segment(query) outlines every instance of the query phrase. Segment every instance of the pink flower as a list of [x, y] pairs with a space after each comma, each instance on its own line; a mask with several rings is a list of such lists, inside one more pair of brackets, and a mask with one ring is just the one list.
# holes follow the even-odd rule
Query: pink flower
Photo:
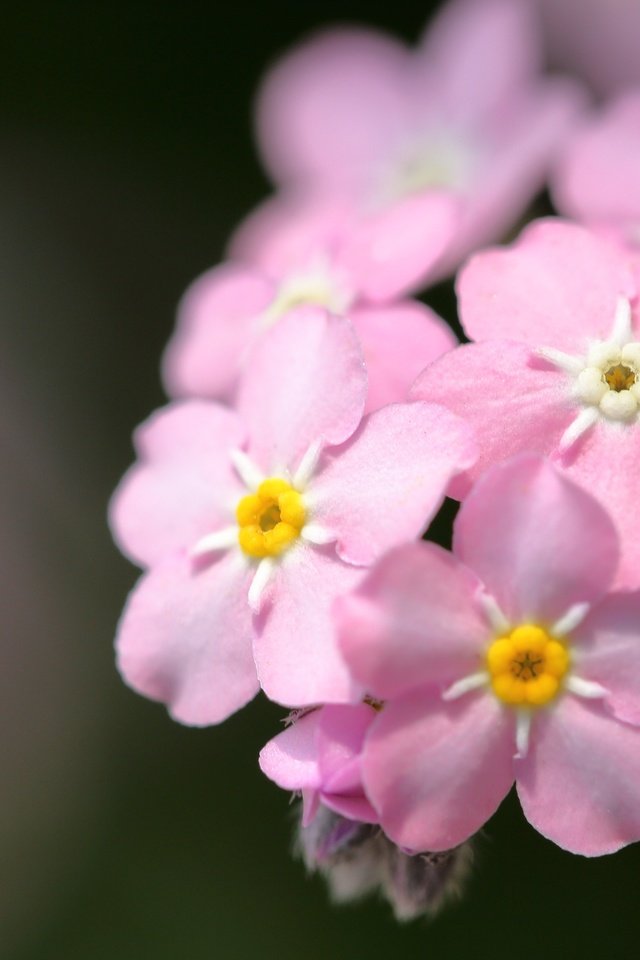
[[574, 135], [567, 145], [555, 174], [553, 185], [554, 200], [560, 212], [594, 226], [615, 228], [623, 239], [640, 247], [640, 87], [615, 99], [597, 118], [593, 119]]
[[640, 836], [640, 593], [609, 593], [618, 557], [616, 532], [602, 506], [548, 463], [534, 456], [522, 456], [484, 475], [462, 506], [455, 525], [453, 555], [424, 542], [396, 548], [380, 561], [352, 595], [336, 602], [341, 646], [356, 679], [385, 704], [367, 735], [362, 763], [364, 788], [390, 838], [406, 848], [439, 850], [454, 846], [482, 827], [515, 781], [525, 816], [536, 829], [565, 849], [590, 856], [613, 852]]
[[355, 585], [365, 569], [389, 547], [419, 535], [440, 504], [452, 474], [471, 465], [476, 452], [469, 428], [443, 408], [418, 402], [390, 406], [362, 419], [366, 390], [366, 374], [357, 340], [349, 322], [310, 308], [287, 316], [257, 345], [243, 379], [236, 412], [203, 400], [174, 404], [155, 414], [135, 435], [140, 460], [125, 477], [112, 500], [111, 522], [122, 551], [148, 570], [130, 595], [119, 627], [117, 645], [119, 667], [127, 682], [141, 693], [167, 704], [174, 717], [188, 724], [207, 724], [222, 720], [254, 696], [259, 682], [270, 697], [293, 706], [349, 700], [355, 691], [336, 645], [329, 609], [334, 597]]
[[[381, 227], [373, 217], [363, 224], [338, 203], [301, 202], [287, 197], [265, 204], [242, 226], [232, 247], [232, 260], [205, 273], [189, 288], [180, 305], [177, 328], [164, 356], [164, 378], [169, 394], [176, 397], [198, 396], [226, 400], [233, 399], [242, 371], [249, 362], [252, 346], [291, 309], [303, 304], [320, 305], [336, 315], [347, 316], [353, 323], [362, 345], [369, 376], [367, 412], [406, 397], [410, 385], [423, 367], [458, 342], [448, 326], [429, 308], [415, 301], [386, 302], [405, 290], [415, 271], [411, 248], [405, 251], [407, 239], [417, 248], [416, 238], [394, 227], [387, 216]], [[421, 221], [420, 236], [426, 243], [428, 231], [441, 232], [439, 219]], [[393, 248], [393, 254], [387, 266], [376, 261], [377, 253]]]
[[302, 792], [303, 804], [302, 826], [306, 827], [315, 817], [320, 804], [349, 819], [369, 823], [378, 823], [377, 814], [365, 796], [361, 781], [361, 754], [365, 735], [376, 715], [374, 707], [366, 703], [351, 705], [328, 705], [303, 715], [267, 744], [260, 753], [260, 766], [264, 774], [287, 791]]
[[[500, 235], [513, 222], [543, 183], [547, 166], [574, 113], [579, 99], [574, 88], [559, 81], [543, 81], [539, 74], [540, 53], [535, 18], [524, 0], [453, 0], [437, 17], [414, 53], [392, 38], [368, 29], [335, 30], [312, 38], [278, 63], [267, 77], [258, 102], [258, 134], [265, 163], [277, 184], [343, 199], [365, 216], [372, 216], [393, 240], [380, 251], [383, 265], [400, 252], [421, 268], [414, 279], [432, 282], [450, 273], [472, 249]], [[432, 230], [432, 244], [423, 237], [432, 216], [442, 222], [441, 232]]]
[[511, 248], [487, 250], [474, 256], [458, 278], [460, 317], [467, 335], [480, 342], [466, 345], [432, 363], [421, 375], [412, 389], [413, 396], [441, 403], [465, 418], [477, 431], [482, 455], [463, 483], [455, 483], [453, 494], [463, 496], [471, 483], [492, 465], [528, 450], [554, 458], [557, 464], [607, 506], [617, 526], [622, 546], [622, 560], [618, 573], [618, 586], [640, 586], [640, 515], [637, 509], [636, 465], [640, 462], [640, 335], [637, 312], [638, 279], [632, 275], [632, 257], [585, 228], [553, 219], [531, 224]]

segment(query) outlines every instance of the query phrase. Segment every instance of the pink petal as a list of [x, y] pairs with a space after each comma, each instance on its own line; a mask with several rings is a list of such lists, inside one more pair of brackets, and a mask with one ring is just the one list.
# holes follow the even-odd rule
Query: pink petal
[[530, 5], [520, 0], [456, 0], [445, 5], [427, 29], [418, 56], [440, 87], [439, 93], [445, 115], [453, 120], [480, 124], [506, 105], [518, 90], [534, 78], [541, 59], [540, 37]]
[[184, 556], [170, 558], [142, 577], [128, 599], [119, 627], [116, 643], [118, 667], [125, 681], [138, 692], [166, 704], [173, 718], [185, 724], [202, 726], [221, 722], [252, 699], [259, 687], [251, 651], [252, 625], [247, 599], [251, 572], [235, 550], [208, 567], [197, 569]]
[[524, 454], [491, 470], [479, 480], [462, 506], [454, 527], [454, 551], [481, 579], [511, 622], [536, 621], [552, 623], [563, 615], [576, 603], [596, 603], [607, 591], [615, 574], [618, 561], [618, 538], [609, 516], [596, 500], [567, 478], [547, 461], [534, 455]]
[[304, 715], [288, 726], [282, 732], [267, 743], [259, 754], [259, 764], [263, 773], [280, 787], [290, 790], [314, 790], [320, 787], [321, 780], [318, 762], [317, 732], [321, 711], [315, 710]]
[[360, 784], [352, 782], [346, 783], [342, 773], [347, 768], [353, 773], [352, 762], [358, 758], [362, 750], [366, 734], [376, 716], [376, 711], [368, 704], [361, 703], [353, 705], [328, 705], [322, 708], [319, 720], [317, 738], [319, 761], [325, 789], [329, 792], [337, 792], [330, 787], [331, 781], [337, 782], [340, 777], [343, 781], [342, 792], [352, 792]]
[[627, 593], [613, 593], [604, 598], [572, 634], [572, 643], [575, 653], [575, 673], [580, 677], [603, 685], [608, 692], [605, 702], [619, 720], [640, 725], [640, 592]]
[[325, 194], [285, 191], [276, 194], [265, 201], [245, 219], [235, 231], [230, 244], [230, 256], [253, 265], [271, 277], [279, 279], [291, 272], [306, 266], [320, 255], [332, 261], [353, 221], [353, 210], [331, 193]]
[[274, 297], [274, 284], [255, 271], [230, 264], [224, 264], [205, 273], [188, 289], [180, 304], [176, 331], [168, 343], [163, 359], [163, 377], [168, 393], [175, 397], [192, 396], [227, 399], [233, 396], [246, 353], [260, 333], [260, 318]]
[[498, 112], [494, 131], [488, 130], [479, 145], [474, 182], [470, 182], [453, 241], [438, 266], [437, 276], [448, 276], [468, 256], [487, 244], [501, 239], [513, 226], [530, 201], [544, 185], [549, 167], [561, 144], [568, 134], [583, 103], [582, 91], [569, 81], [555, 80], [537, 84], [533, 90], [511, 98], [510, 110]]
[[411, 390], [414, 398], [441, 404], [460, 416], [474, 429], [479, 443], [480, 457], [465, 477], [454, 481], [450, 494], [460, 498], [467, 493], [472, 483], [493, 465], [524, 451], [550, 455], [556, 449], [565, 430], [577, 416], [578, 409], [571, 397], [566, 375], [546, 362], [536, 358], [526, 345], [505, 341], [463, 345], [429, 365], [417, 379]]
[[450, 327], [429, 308], [418, 302], [404, 301], [387, 307], [363, 308], [350, 311], [349, 316], [358, 334], [363, 349], [369, 382], [366, 413], [391, 403], [407, 400], [411, 383], [425, 366], [457, 345], [457, 340]]
[[381, 211], [364, 216], [353, 227], [340, 255], [340, 261], [344, 269], [354, 277], [354, 285], [365, 299], [375, 303], [383, 302], [418, 288], [427, 277], [455, 236], [459, 223], [459, 203], [455, 195], [446, 191], [427, 190], [387, 204]]
[[331, 614], [332, 604], [336, 597], [351, 590], [362, 576], [362, 572], [336, 559], [332, 548], [318, 548], [299, 544], [282, 557], [266, 598], [265, 608], [258, 621], [258, 632], [254, 645], [255, 659], [262, 688], [270, 699], [291, 706], [303, 706], [326, 702], [347, 702], [359, 698], [360, 692], [351, 679], [338, 648]]
[[495, 811], [513, 782], [514, 724], [513, 713], [503, 708], [491, 695], [475, 694], [448, 704], [422, 690], [386, 704], [368, 736], [363, 763], [364, 782], [367, 794], [378, 811], [384, 832], [397, 844], [412, 851], [451, 849], [475, 833]]
[[405, 97], [405, 75], [409, 53], [399, 42], [375, 30], [355, 29], [331, 30], [313, 37], [278, 62], [265, 79], [258, 102], [258, 133], [264, 160], [276, 181], [298, 180], [342, 186], [360, 178], [386, 149], [390, 138], [397, 138], [404, 125]]
[[243, 445], [245, 434], [236, 413], [212, 403], [193, 401], [187, 403], [173, 404], [158, 411], [136, 430], [134, 441], [140, 460], [127, 473], [111, 499], [109, 518], [113, 534], [121, 550], [135, 562], [142, 566], [156, 563], [173, 550], [191, 547], [203, 536], [234, 522], [233, 509], [243, 490], [232, 468], [229, 451]]
[[328, 444], [342, 443], [353, 433], [361, 418], [366, 397], [367, 381], [361, 350], [354, 330], [346, 320], [332, 316], [320, 309], [309, 307], [289, 312], [263, 337], [252, 352], [238, 395], [238, 410], [250, 429], [249, 453], [267, 474], [288, 468], [294, 470], [311, 444], [322, 441]]
[[538, 712], [535, 719], [534, 738], [527, 760], [517, 762], [517, 788], [525, 816], [538, 831], [564, 849], [587, 856], [595, 856], [614, 852], [627, 844], [640, 839], [640, 730], [617, 721], [609, 716], [597, 705], [566, 696], [556, 708]]
[[615, 584], [617, 589], [635, 589], [640, 587], [640, 513], [638, 509], [637, 465], [640, 461], [640, 423], [613, 423], [602, 421], [593, 427], [562, 462], [565, 473], [573, 480], [597, 498], [610, 515], [618, 530], [621, 553]]
[[338, 554], [349, 563], [370, 564], [389, 548], [419, 535], [439, 508], [450, 480], [458, 472], [470, 466], [476, 459], [477, 451], [471, 430], [462, 420], [439, 405], [419, 403], [393, 404], [368, 416], [351, 440], [340, 449], [326, 452], [309, 492], [309, 501], [313, 508], [313, 520], [336, 534]]
[[443, 688], [464, 676], [478, 671], [482, 666], [482, 649], [490, 638], [490, 630], [478, 606], [477, 597], [481, 585], [476, 576], [449, 553], [434, 544], [417, 543], [398, 547], [384, 556], [353, 593], [337, 601], [335, 609], [336, 624], [341, 648], [354, 677], [373, 695], [382, 699], [392, 698], [414, 687], [434, 683]]
[[612, 246], [585, 228], [562, 221], [549, 219], [531, 223], [512, 247], [485, 251], [474, 256], [459, 276], [457, 283], [461, 321], [468, 336], [475, 340], [498, 339], [520, 340], [535, 347], [552, 347], [578, 354], [586, 353], [589, 339], [609, 339], [619, 296], [633, 296], [635, 287], [626, 262]]
[[571, 141], [556, 172], [553, 186], [556, 205], [566, 215], [589, 222], [622, 223], [640, 222], [640, 96], [640, 88], [616, 99], [604, 113], [585, 126]]

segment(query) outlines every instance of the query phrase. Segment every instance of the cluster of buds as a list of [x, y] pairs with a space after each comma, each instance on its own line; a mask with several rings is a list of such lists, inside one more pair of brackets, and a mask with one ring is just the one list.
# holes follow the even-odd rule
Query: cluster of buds
[[[636, 504], [640, 462], [640, 88], [625, 90], [594, 112], [577, 80], [544, 75], [533, 0], [449, 0], [414, 50], [372, 29], [332, 30], [308, 40], [272, 68], [261, 89], [257, 111], [259, 150], [278, 190], [235, 231], [227, 262], [208, 271], [186, 293], [162, 365], [170, 403], [136, 430], [137, 460], [113, 496], [109, 518], [118, 545], [143, 571], [125, 606], [116, 641], [119, 670], [130, 687], [165, 704], [176, 721], [198, 726], [220, 723], [259, 692], [294, 712], [285, 730], [265, 744], [259, 767], [274, 783], [302, 798], [297, 846], [309, 870], [324, 874], [336, 901], [379, 892], [401, 920], [432, 913], [460, 889], [471, 863], [471, 843], [515, 782], [525, 816], [538, 831], [570, 853], [604, 855], [640, 839], [640, 514]], [[447, 324], [414, 295], [455, 272], [463, 345]], [[509, 231], [545, 182], [560, 215], [531, 222], [511, 246], [485, 248]], [[450, 552], [422, 537], [447, 496], [460, 501]]]

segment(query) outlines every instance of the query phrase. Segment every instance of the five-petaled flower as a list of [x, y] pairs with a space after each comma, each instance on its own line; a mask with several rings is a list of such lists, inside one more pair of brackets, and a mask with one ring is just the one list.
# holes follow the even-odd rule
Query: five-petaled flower
[[385, 705], [368, 732], [361, 763], [364, 787], [387, 835], [408, 849], [449, 849], [476, 832], [497, 807], [515, 780], [525, 815], [539, 831], [565, 849], [590, 856], [611, 852], [640, 838], [640, 593], [610, 593], [618, 559], [617, 533], [601, 505], [547, 462], [526, 454], [486, 473], [463, 504], [455, 524], [453, 555], [432, 544], [411, 544], [391, 551], [366, 577], [353, 594], [337, 601], [341, 646], [355, 677]]
[[355, 688], [336, 646], [330, 608], [334, 598], [356, 584], [364, 571], [387, 549], [419, 535], [442, 502], [445, 489], [456, 472], [470, 467], [477, 453], [470, 427], [442, 407], [421, 402], [390, 405], [362, 419], [367, 383], [361, 352], [352, 325], [315, 307], [288, 314], [255, 348], [234, 411], [203, 400], [174, 404], [152, 417], [136, 434], [139, 459], [114, 495], [111, 513], [113, 530], [124, 552], [148, 569], [132, 592], [119, 627], [117, 645], [119, 667], [128, 683], [148, 696], [168, 703], [173, 717], [191, 725], [219, 722], [252, 698], [260, 685], [271, 698], [291, 706], [350, 700]]

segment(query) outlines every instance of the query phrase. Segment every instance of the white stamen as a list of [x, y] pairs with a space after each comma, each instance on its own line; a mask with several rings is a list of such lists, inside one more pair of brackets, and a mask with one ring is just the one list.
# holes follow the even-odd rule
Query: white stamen
[[274, 562], [268, 558], [263, 558], [258, 565], [249, 589], [248, 596], [249, 605], [253, 613], [256, 614], [260, 612], [261, 603], [264, 592], [275, 568]]
[[567, 452], [583, 434], [598, 422], [600, 416], [598, 408], [592, 406], [583, 409], [564, 432], [559, 444], [559, 449], [561, 453]]
[[452, 701], [488, 683], [490, 678], [488, 674], [483, 671], [468, 676], [454, 683], [442, 693], [442, 699], [446, 701]]
[[631, 308], [629, 300], [625, 297], [620, 296], [617, 302], [613, 328], [611, 338], [621, 346], [627, 343], [632, 338], [632, 317]]
[[499, 606], [495, 598], [490, 594], [483, 592], [479, 595], [479, 602], [492, 629], [497, 633], [501, 634], [506, 632], [510, 629], [510, 624], [507, 618]]
[[311, 444], [303, 456], [297, 469], [293, 477], [292, 485], [298, 490], [304, 489], [314, 473], [322, 449], [322, 445], [321, 441], [317, 441]]
[[518, 710], [516, 714], [516, 750], [515, 759], [523, 759], [527, 756], [529, 744], [532, 719], [532, 713], [528, 710]]
[[607, 696], [608, 692], [603, 686], [596, 682], [586, 680], [576, 676], [570, 676], [566, 682], [566, 689], [575, 695], [583, 698], [592, 699], [599, 699]]
[[204, 556], [210, 553], [228, 549], [238, 543], [238, 528], [234, 526], [221, 529], [206, 535], [196, 542], [194, 546], [190, 548], [189, 555], [194, 558]]
[[309, 523], [302, 528], [300, 535], [302, 539], [316, 545], [325, 545], [334, 542], [337, 538], [333, 532], [319, 524]]
[[570, 633], [584, 620], [590, 609], [590, 604], [585, 602], [573, 604], [551, 627], [550, 633], [558, 637], [562, 637]]
[[583, 402], [597, 405], [608, 391], [608, 386], [603, 378], [603, 370], [599, 367], [587, 367], [581, 371], [576, 380], [575, 389], [576, 394]]
[[587, 366], [600, 370], [601, 376], [606, 369], [619, 363], [621, 359], [621, 351], [620, 346], [616, 341], [609, 340], [605, 341], [599, 341], [592, 343], [589, 349], [587, 357]]
[[537, 350], [538, 355], [549, 362], [571, 374], [578, 375], [584, 367], [584, 361], [580, 358], [554, 348], [543, 347]]
[[256, 490], [265, 478], [263, 473], [244, 451], [236, 449], [231, 451], [230, 456], [233, 465], [241, 479], [250, 490]]

